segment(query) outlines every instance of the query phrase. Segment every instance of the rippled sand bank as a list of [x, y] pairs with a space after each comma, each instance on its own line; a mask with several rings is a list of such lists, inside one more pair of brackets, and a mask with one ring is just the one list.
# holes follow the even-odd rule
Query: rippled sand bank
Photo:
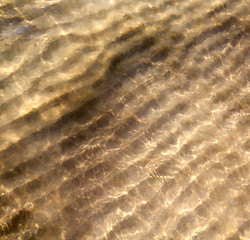
[[112, 0], [108, 1], [58, 0], [5, 0], [0, 2], [0, 228], [0, 239], [127, 239], [138, 240], [167, 239], [222, 240], [250, 239], [250, 198], [249, 79], [249, 38], [249, 1], [224, 0], [152, 1]]

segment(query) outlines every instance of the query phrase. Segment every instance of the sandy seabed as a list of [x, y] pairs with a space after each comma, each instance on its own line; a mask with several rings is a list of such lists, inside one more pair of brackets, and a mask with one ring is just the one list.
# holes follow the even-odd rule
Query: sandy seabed
[[250, 240], [250, 140], [249, 136], [250, 90], [249, 86], [250, 72], [250, 36], [249, 0], [189, 0], [185, 1], [163, 0], [95, 0], [91, 1], [75, 0], [1, 0], [0, 5], [0, 239], [91, 240], [99, 239], [146, 240]]

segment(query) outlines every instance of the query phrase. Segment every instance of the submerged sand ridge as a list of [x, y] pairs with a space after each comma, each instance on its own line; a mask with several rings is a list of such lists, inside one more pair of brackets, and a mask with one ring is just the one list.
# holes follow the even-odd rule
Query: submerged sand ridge
[[199, 239], [250, 239], [250, 220], [249, 101], [249, 20], [248, 1], [123, 1], [54, 1], [29, 0], [25, 1], [0, 1], [0, 201], [0, 237], [4, 239]]

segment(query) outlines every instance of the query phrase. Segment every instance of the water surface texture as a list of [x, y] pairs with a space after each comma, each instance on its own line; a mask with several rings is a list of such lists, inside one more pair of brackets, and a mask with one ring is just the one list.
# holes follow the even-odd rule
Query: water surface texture
[[249, 0], [135, 0], [1, 0], [0, 5], [0, 239], [91, 240], [101, 239], [146, 240], [250, 240], [250, 139], [249, 135], [250, 91], [249, 85], [250, 73], [250, 29]]

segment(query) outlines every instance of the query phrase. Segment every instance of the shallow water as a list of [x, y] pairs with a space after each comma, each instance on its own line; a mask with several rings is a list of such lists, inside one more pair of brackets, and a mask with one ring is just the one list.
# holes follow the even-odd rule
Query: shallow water
[[1, 226], [0, 238], [5, 239], [150, 239], [192, 239], [197, 240], [250, 239], [250, 228], [249, 91], [249, 1], [223, 0], [196, 0], [182, 1], [164, 0], [148, 1], [112, 0], [108, 1], [58, 0], [53, 1], [37, 0], [0, 1], [0, 222]]

